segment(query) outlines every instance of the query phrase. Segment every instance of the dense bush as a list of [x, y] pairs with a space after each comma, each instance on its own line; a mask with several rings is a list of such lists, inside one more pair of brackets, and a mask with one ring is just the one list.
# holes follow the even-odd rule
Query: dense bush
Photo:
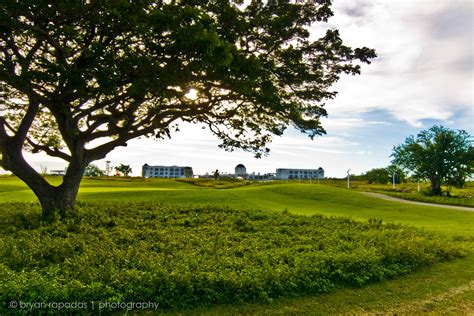
[[93, 301], [150, 301], [158, 303], [160, 308], [191, 307], [208, 304], [267, 301], [277, 297], [326, 292], [337, 287], [356, 287], [408, 273], [435, 262], [462, 256], [462, 251], [448, 241], [429, 233], [409, 227], [392, 224], [382, 224], [381, 220], [373, 219], [367, 222], [357, 222], [344, 218], [311, 217], [260, 211], [238, 211], [221, 207], [180, 206], [175, 208], [143, 202], [126, 204], [110, 203], [80, 203], [78, 217], [52, 223], [41, 223], [39, 207], [33, 204], [21, 203], [0, 203], [0, 300], [0, 313], [13, 311], [8, 306], [9, 301], [42, 302]]

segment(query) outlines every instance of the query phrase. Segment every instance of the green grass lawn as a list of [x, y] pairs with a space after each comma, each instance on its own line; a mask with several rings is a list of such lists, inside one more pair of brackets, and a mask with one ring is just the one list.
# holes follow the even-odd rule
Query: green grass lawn
[[[224, 205], [241, 209], [249, 209], [279, 211], [288, 210], [294, 213], [307, 215], [322, 214], [329, 216], [346, 216], [356, 219], [378, 218], [386, 222], [392, 222], [403, 223], [438, 231], [450, 235], [463, 235], [472, 233], [474, 225], [474, 212], [463, 212], [442, 208], [405, 204], [378, 199], [363, 195], [359, 192], [330, 186], [305, 183], [280, 183], [261, 185], [257, 184], [238, 187], [230, 189], [216, 189], [170, 180], [145, 180], [139, 179], [132, 181], [111, 178], [113, 180], [106, 180], [84, 179], [79, 192], [79, 201], [148, 201], [152, 203], [177, 204]], [[0, 178], [0, 201], [36, 201], [35, 195], [20, 181], [15, 177]], [[57, 181], [57, 178], [52, 177], [52, 181]]]
[[[124, 202], [149, 203], [156, 205], [178, 206], [193, 205], [204, 207], [209, 204], [247, 210], [282, 211], [305, 215], [322, 214], [328, 216], [342, 216], [365, 222], [369, 219], [380, 219], [385, 223], [398, 223], [407, 224], [443, 235], [472, 249], [474, 244], [474, 212], [452, 210], [438, 207], [430, 207], [386, 201], [366, 196], [356, 191], [321, 184], [297, 183], [277, 183], [234, 185], [220, 184], [221, 189], [217, 189], [210, 185], [200, 185], [170, 180], [114, 179], [106, 180], [84, 179], [79, 194], [79, 205], [99, 202], [103, 204]], [[235, 314], [272, 314], [278, 311], [282, 314], [314, 313], [318, 314], [360, 312], [424, 312], [428, 311], [441, 312], [448, 310], [465, 313], [471, 311], [473, 307], [471, 303], [474, 298], [474, 278], [471, 267], [474, 263], [474, 254], [466, 258], [447, 263], [436, 265], [432, 268], [396, 280], [388, 281], [359, 289], [342, 289], [328, 294], [288, 299], [279, 299], [271, 303], [246, 305], [242, 306], [229, 305], [190, 311], [178, 311], [174, 313]], [[15, 177], [0, 177], [0, 202], [25, 201], [35, 201], [34, 195]], [[429, 285], [422, 287], [419, 283], [427, 280]], [[374, 291], [380, 291], [380, 295], [374, 298]], [[59, 180], [56, 178], [50, 178], [51, 183]]]

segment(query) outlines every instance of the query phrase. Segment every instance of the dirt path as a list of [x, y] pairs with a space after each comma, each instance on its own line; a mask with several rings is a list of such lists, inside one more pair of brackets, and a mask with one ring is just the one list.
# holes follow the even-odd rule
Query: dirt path
[[386, 200], [404, 203], [415, 204], [420, 205], [437, 207], [453, 209], [457, 210], [474, 212], [474, 208], [468, 207], [457, 206], [438, 204], [429, 203], [413, 201], [394, 197], [378, 193], [372, 192], [361, 192], [362, 194]]

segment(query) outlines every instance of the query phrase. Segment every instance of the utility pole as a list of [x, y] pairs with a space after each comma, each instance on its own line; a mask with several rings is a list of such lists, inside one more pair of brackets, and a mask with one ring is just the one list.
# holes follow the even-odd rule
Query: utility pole
[[110, 165], [111, 161], [110, 160], [106, 160], [106, 171], [105, 169], [106, 173], [106, 177], [107, 175], [108, 177], [111, 170], [111, 166]]
[[350, 173], [351, 169], [348, 169], [347, 172], [347, 189], [350, 189]]

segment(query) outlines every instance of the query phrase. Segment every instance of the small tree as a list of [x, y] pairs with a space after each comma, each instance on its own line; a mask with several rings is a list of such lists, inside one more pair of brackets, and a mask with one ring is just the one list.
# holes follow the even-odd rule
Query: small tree
[[220, 173], [218, 169], [216, 169], [213, 173], [214, 180], [216, 180], [216, 182], [219, 178], [220, 177]]
[[[333, 14], [330, 1], [250, 1], [169, 1], [147, 0], [127, 1], [11, 0], [2, 2], [0, 12], [0, 147], [3, 167], [16, 175], [31, 188], [41, 203], [45, 218], [57, 211], [64, 215], [73, 210], [80, 183], [87, 164], [102, 159], [117, 146], [125, 146], [129, 140], [141, 137], [168, 138], [181, 122], [202, 123], [222, 141], [221, 147], [228, 150], [239, 148], [254, 152], [259, 156], [268, 152], [266, 146], [273, 135], [282, 135], [287, 126], [292, 126], [313, 138], [325, 133], [320, 121], [327, 113], [322, 104], [337, 94], [330, 88], [342, 74], [358, 74], [361, 68], [356, 62], [369, 63], [375, 56], [374, 50], [365, 47], [353, 49], [344, 45], [337, 30], [329, 29], [320, 39], [311, 39], [309, 30], [312, 24], [327, 21]], [[23, 157], [23, 149], [45, 153], [68, 162], [67, 171], [60, 186], [50, 185]]]
[[130, 165], [119, 164], [121, 165], [114, 167], [114, 169], [118, 172], [122, 173], [123, 175], [127, 177], [132, 171]]
[[193, 176], [193, 171], [192, 167], [184, 167], [184, 174], [185, 178], [192, 178]]
[[380, 184], [386, 184], [389, 180], [389, 174], [386, 168], [375, 168], [366, 172], [364, 176], [363, 177], [367, 180], [369, 184], [377, 183]]
[[97, 165], [93, 164], [89, 164], [85, 169], [84, 176], [95, 177], [101, 176], [105, 175], [105, 172], [98, 167]]
[[406, 138], [405, 143], [394, 147], [392, 155], [394, 163], [403, 167], [410, 171], [419, 179], [428, 179], [431, 184], [431, 195], [442, 195], [441, 184], [459, 183], [472, 174], [474, 170], [474, 149], [469, 139], [470, 135], [464, 130], [455, 131], [441, 126], [434, 126], [429, 129], [420, 132], [416, 137], [412, 136]]

